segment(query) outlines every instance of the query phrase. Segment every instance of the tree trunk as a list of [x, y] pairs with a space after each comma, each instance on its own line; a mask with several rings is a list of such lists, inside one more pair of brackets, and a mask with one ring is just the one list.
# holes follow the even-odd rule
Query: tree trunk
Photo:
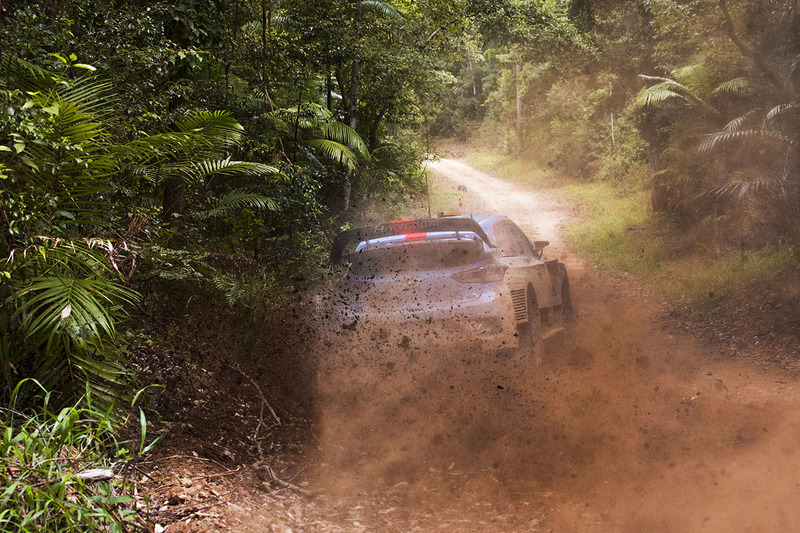
[[[361, 72], [360, 54], [362, 17], [362, 0], [355, 0], [356, 11], [355, 16], [354, 23], [356, 35], [356, 42], [353, 54], [349, 94], [347, 101], [346, 121], [349, 127], [355, 131], [357, 130], [358, 118], [358, 107], [360, 76]], [[343, 210], [347, 211], [350, 206], [351, 191], [353, 186], [351, 177], [344, 184], [343, 195], [344, 200]]]
[[184, 181], [179, 177], [169, 177], [164, 180], [164, 189], [162, 215], [162, 222], [169, 225], [178, 220], [178, 224], [180, 224], [178, 215], [182, 216], [185, 211], [185, 201], [186, 189]]
[[355, 0], [356, 6], [356, 12], [354, 22], [356, 34], [356, 48], [353, 54], [350, 88], [348, 116], [348, 125], [355, 131], [357, 127], [358, 104], [361, 67], [359, 55], [359, 50], [361, 33], [362, 11], [362, 0]]
[[370, 126], [368, 138], [368, 150], [371, 152], [375, 150], [378, 146], [379, 140], [378, 135], [378, 131], [380, 124], [388, 109], [391, 98], [387, 97], [382, 108], [381, 109]]
[[651, 182], [651, 206], [654, 213], [665, 213], [668, 209], [669, 200], [668, 189], [664, 184], [660, 182], [656, 175], [659, 169], [659, 158], [660, 148], [651, 146], [649, 150], [649, 158], [648, 163]]
[[523, 128], [522, 105], [520, 96], [521, 90], [521, 60], [519, 51], [515, 49], [515, 88], [516, 110], [516, 149], [517, 155], [521, 155], [523, 150]]
[[344, 122], [349, 125], [349, 112], [350, 108], [349, 101], [349, 94], [343, 73], [340, 65], [337, 65], [334, 69], [334, 75], [337, 82], [342, 100], [342, 105], [345, 115]]
[[333, 110], [332, 87], [333, 87], [332, 82], [332, 76], [330, 71], [328, 71], [326, 79], [326, 99], [327, 109], [332, 112]]

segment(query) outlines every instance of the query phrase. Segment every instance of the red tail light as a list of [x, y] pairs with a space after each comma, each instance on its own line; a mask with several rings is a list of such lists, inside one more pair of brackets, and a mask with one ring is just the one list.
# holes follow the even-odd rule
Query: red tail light
[[498, 265], [488, 265], [480, 267], [456, 273], [451, 276], [454, 280], [463, 283], [490, 283], [502, 281], [505, 273], [505, 268]]

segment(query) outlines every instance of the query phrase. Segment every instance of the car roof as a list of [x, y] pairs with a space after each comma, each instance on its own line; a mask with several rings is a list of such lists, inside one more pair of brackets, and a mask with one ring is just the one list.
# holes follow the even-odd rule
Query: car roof
[[356, 252], [364, 249], [377, 248], [395, 245], [396, 244], [405, 244], [424, 241], [457, 241], [467, 240], [483, 242], [482, 238], [474, 232], [468, 231], [438, 231], [432, 232], [394, 235], [361, 241], [356, 248]]
[[[469, 216], [459, 215], [452, 215], [439, 218], [452, 218], [471, 219], [478, 223], [484, 231], [491, 242], [495, 243], [495, 226], [502, 221], [509, 221], [509, 219], [503, 215], [493, 214], [482, 214]], [[415, 240], [425, 240], [429, 241], [434, 240], [469, 239], [480, 239], [480, 237], [473, 232], [436, 231], [423, 234], [415, 234]], [[394, 235], [362, 241], [356, 248], [359, 249], [381, 247], [408, 242], [404, 239], [405, 235]]]
[[477, 214], [479, 215], [461, 216], [456, 218], [470, 218], [478, 223], [493, 243], [495, 240], [495, 228], [498, 223], [502, 221], [511, 221], [506, 216], [498, 214]]
[[[452, 232], [452, 238], [464, 238], [467, 234], [478, 235], [487, 247], [494, 248], [495, 234], [494, 228], [500, 222], [508, 219], [502, 215], [489, 215], [455, 216], [450, 215], [433, 218], [399, 220], [373, 226], [355, 228], [341, 232], [334, 240], [329, 260], [334, 264], [339, 264], [344, 260], [343, 253], [348, 243], [357, 245], [370, 240], [369, 246], [380, 245], [392, 245], [389, 243], [411, 240], [423, 240], [449, 238], [443, 233]], [[397, 235], [403, 235], [402, 239], [393, 239]]]

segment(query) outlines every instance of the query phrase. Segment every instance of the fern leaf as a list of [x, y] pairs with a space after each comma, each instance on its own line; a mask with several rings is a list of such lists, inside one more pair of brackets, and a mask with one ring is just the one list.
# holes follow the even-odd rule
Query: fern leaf
[[712, 97], [722, 94], [727, 94], [742, 97], [751, 96], [755, 93], [755, 89], [747, 78], [739, 77], [723, 82], [711, 92]]
[[196, 213], [196, 217], [202, 220], [214, 217], [224, 216], [232, 212], [247, 208], [253, 208], [274, 211], [280, 210], [278, 203], [272, 198], [258, 194], [245, 191], [234, 191], [220, 197], [216, 202], [214, 208], [209, 210]]
[[342, 144], [349, 146], [366, 159], [371, 158], [366, 144], [358, 133], [347, 125], [341, 122], [335, 121], [324, 123], [323, 129], [323, 133], [326, 139], [335, 141]]
[[327, 158], [345, 165], [350, 170], [356, 169], [357, 164], [356, 155], [345, 145], [335, 141], [324, 139], [315, 139], [308, 142], [309, 146], [319, 151]]
[[636, 107], [645, 107], [673, 98], [679, 98], [688, 101], [688, 98], [680, 93], [687, 90], [685, 86], [673, 81], [665, 81], [643, 89], [637, 94], [636, 103]]
[[733, 141], [749, 138], [762, 138], [777, 141], [792, 147], [797, 147], [798, 143], [776, 131], [761, 129], [744, 130], [729, 132], [719, 132], [711, 135], [700, 145], [699, 150], [702, 153], [707, 153], [719, 147], [720, 145], [727, 144]]

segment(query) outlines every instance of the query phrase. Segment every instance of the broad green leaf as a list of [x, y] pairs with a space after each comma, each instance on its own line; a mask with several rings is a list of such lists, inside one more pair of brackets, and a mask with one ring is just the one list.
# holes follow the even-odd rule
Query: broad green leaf
[[26, 165], [33, 169], [38, 171], [40, 169], [39, 168], [34, 161], [26, 156], [22, 155], [24, 156], [20, 156], [20, 160]]

